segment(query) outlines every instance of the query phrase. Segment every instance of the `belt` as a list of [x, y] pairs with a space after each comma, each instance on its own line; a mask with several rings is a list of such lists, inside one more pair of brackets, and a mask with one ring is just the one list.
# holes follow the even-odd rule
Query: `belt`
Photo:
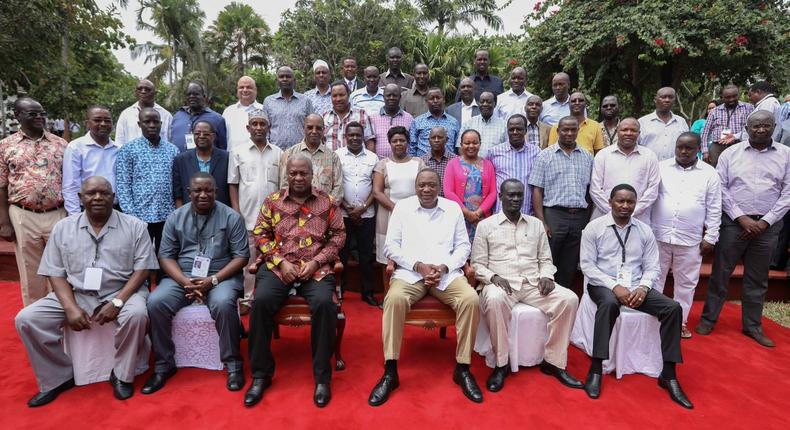
[[11, 203], [11, 204], [23, 210], [41, 214], [42, 213], [46, 213], [57, 210], [62, 208], [63, 206], [62, 204], [58, 206], [50, 208], [44, 209], [36, 209], [25, 207], [24, 205], [14, 202]]
[[575, 214], [583, 212], [585, 212], [588, 210], [585, 208], [573, 208], [557, 206], [552, 206], [550, 207], [545, 207], [545, 209], [552, 209], [566, 212], [570, 214]]

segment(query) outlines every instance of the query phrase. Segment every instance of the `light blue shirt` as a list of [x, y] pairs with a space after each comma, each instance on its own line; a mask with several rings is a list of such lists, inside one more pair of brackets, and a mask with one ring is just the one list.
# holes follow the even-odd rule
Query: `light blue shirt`
[[570, 116], [570, 104], [569, 106], [570, 95], [563, 104], [557, 100], [554, 96], [542, 102], [542, 110], [539, 119], [543, 122], [552, 126], [559, 122], [559, 120], [566, 116]]
[[364, 87], [352, 92], [350, 96], [350, 102], [353, 109], [362, 109], [370, 116], [371, 116], [379, 112], [384, 106], [384, 99], [383, 88], [379, 87], [376, 94], [372, 96], [369, 94], [367, 88]]
[[63, 184], [62, 191], [65, 207], [69, 215], [80, 213], [81, 209], [78, 193], [84, 180], [92, 176], [101, 176], [109, 181], [114, 191], [116, 190], [116, 180], [115, 161], [121, 146], [111, 140], [103, 147], [96, 142], [89, 133], [69, 143], [64, 152], [63, 161]]
[[119, 203], [123, 212], [134, 216], [147, 223], [156, 223], [165, 221], [169, 214], [175, 209], [172, 185], [172, 164], [179, 152], [176, 146], [164, 140], [160, 140], [159, 145], [154, 145], [144, 137], [140, 137], [126, 144], [118, 153], [116, 161], [117, 183], [117, 192]]
[[416, 117], [410, 127], [409, 155], [418, 157], [430, 152], [431, 150], [429, 139], [430, 132], [433, 127], [439, 126], [444, 128], [447, 133], [447, 140], [446, 149], [448, 153], [454, 153], [454, 148], [457, 138], [460, 126], [457, 120], [444, 112], [437, 118], [430, 112], [426, 112]]
[[505, 121], [499, 118], [494, 114], [487, 121], [482, 115], [474, 116], [462, 126], [458, 134], [456, 146], [460, 148], [461, 144], [461, 138], [465, 130], [474, 129], [480, 134], [481, 139], [480, 143], [479, 156], [485, 158], [489, 150], [495, 146], [504, 143], [508, 141], [506, 126]]

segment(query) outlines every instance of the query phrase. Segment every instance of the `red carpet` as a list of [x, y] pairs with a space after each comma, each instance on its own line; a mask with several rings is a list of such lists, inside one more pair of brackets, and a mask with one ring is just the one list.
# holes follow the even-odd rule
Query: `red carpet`
[[[230, 393], [224, 388], [225, 372], [182, 368], [162, 391], [146, 397], [138, 392], [148, 374], [137, 378], [135, 396], [124, 403], [114, 399], [108, 383], [78, 387], [63, 394], [52, 404], [33, 410], [25, 405], [37, 388], [22, 345], [13, 327], [13, 319], [21, 304], [17, 283], [0, 282], [0, 403], [1, 429], [49, 429], [72, 425], [81, 429], [155, 429], [280, 428], [387, 428], [588, 428], [751, 428], [772, 429], [787, 428], [790, 391], [790, 331], [766, 320], [765, 330], [779, 345], [773, 350], [766, 349], [740, 334], [740, 307], [728, 304], [713, 335], [682, 341], [685, 364], [679, 367], [679, 378], [696, 408], [690, 412], [673, 403], [652, 377], [629, 375], [620, 380], [605, 375], [601, 399], [590, 401], [582, 390], [570, 390], [534, 368], [525, 369], [507, 379], [504, 391], [494, 394], [484, 391], [485, 402], [478, 405], [467, 400], [452, 381], [454, 334], [441, 341], [437, 332], [408, 327], [400, 367], [401, 386], [384, 406], [375, 409], [367, 405], [367, 396], [382, 372], [380, 312], [360, 303], [356, 294], [349, 294], [345, 305], [348, 321], [343, 347], [348, 370], [335, 373], [332, 386], [334, 398], [326, 409], [317, 409], [312, 402], [313, 387], [307, 329], [282, 328], [282, 339], [274, 341], [278, 368], [273, 385], [266, 393], [262, 402], [251, 410], [242, 407], [243, 392]], [[576, 348], [570, 347], [569, 371], [580, 378], [585, 376], [590, 360]], [[476, 355], [472, 368], [481, 387], [490, 371]], [[695, 304], [691, 322], [696, 323], [702, 303]]]

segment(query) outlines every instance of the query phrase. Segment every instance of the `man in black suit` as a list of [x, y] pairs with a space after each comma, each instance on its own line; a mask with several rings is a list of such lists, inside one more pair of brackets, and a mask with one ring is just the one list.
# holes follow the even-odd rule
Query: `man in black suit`
[[229, 156], [227, 151], [214, 147], [216, 133], [210, 122], [199, 120], [193, 124], [192, 131], [194, 138], [195, 147], [179, 154], [173, 162], [173, 190], [176, 207], [181, 207], [184, 203], [184, 199], [189, 196], [188, 188], [192, 175], [199, 171], [209, 173], [215, 180], [217, 187], [216, 200], [230, 206], [229, 189], [227, 181]]

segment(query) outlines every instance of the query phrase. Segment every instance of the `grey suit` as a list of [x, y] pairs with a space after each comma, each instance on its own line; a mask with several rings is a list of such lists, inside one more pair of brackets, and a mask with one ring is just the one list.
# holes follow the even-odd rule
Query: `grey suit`
[[[460, 127], [463, 127], [462, 120], [462, 104], [464, 103], [459, 101], [447, 107], [446, 113], [456, 119]], [[472, 108], [472, 117], [480, 115], [480, 111], [478, 106], [475, 104]]]

